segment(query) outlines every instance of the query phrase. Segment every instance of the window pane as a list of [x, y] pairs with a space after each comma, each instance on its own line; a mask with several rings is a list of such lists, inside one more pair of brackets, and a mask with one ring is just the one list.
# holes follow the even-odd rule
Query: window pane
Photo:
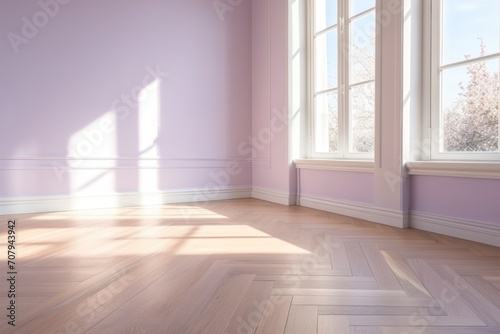
[[337, 87], [338, 83], [338, 39], [337, 30], [336, 28], [316, 37], [315, 42], [315, 65], [316, 69], [315, 78], [315, 90], [320, 91], [331, 88]]
[[498, 124], [500, 97], [499, 70], [499, 59], [493, 61], [472, 63], [469, 65], [444, 71], [442, 75], [442, 113], [441, 118], [443, 133], [443, 148], [445, 152], [491, 152], [498, 151], [498, 144], [499, 128]]
[[375, 16], [374, 12], [372, 12], [356, 19], [351, 22], [351, 34], [350, 41], [351, 45], [350, 62], [350, 84], [371, 80], [374, 80], [375, 76]]
[[351, 141], [351, 152], [360, 153], [369, 153], [374, 152], [375, 142], [375, 102], [375, 86], [374, 82], [367, 83], [350, 88], [350, 99], [351, 111], [350, 115]]
[[354, 16], [358, 14], [367, 10], [375, 7], [375, 0], [351, 0], [350, 3], [350, 17]]
[[315, 152], [322, 153], [336, 152], [339, 150], [338, 143], [339, 139], [338, 138], [338, 100], [337, 91], [318, 95], [315, 99], [315, 115], [314, 120]]
[[463, 60], [469, 57], [474, 58], [484, 54], [491, 54], [499, 52], [500, 30], [500, 0], [443, 0], [443, 51], [442, 60], [443, 64], [448, 64]]
[[337, 24], [337, 16], [338, 18], [337, 9], [337, 0], [315, 0], [315, 24], [316, 32], [326, 29], [326, 28]]

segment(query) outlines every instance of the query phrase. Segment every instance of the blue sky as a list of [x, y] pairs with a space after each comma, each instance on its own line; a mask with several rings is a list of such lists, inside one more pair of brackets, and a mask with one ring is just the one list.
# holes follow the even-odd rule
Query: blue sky
[[479, 55], [480, 47], [479, 37], [483, 37], [488, 53], [494, 53], [499, 51], [500, 35], [499, 23], [500, 9], [500, 0], [444, 0], [443, 5], [443, 13], [445, 18], [443, 24], [443, 32], [444, 48], [443, 60], [444, 64], [457, 61], [463, 60], [465, 55], [468, 54], [474, 57]]

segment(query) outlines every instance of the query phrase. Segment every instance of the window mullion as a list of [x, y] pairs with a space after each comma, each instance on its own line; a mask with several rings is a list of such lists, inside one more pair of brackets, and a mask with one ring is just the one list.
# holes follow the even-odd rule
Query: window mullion
[[338, 74], [338, 84], [339, 88], [338, 95], [338, 134], [339, 152], [343, 158], [344, 154], [344, 130], [343, 126], [344, 122], [343, 108], [344, 100], [344, 79], [343, 56], [343, 39], [344, 25], [343, 6], [342, 1], [339, 1], [337, 10], [338, 14], [338, 21], [340, 25], [338, 32], [338, 55], [337, 59], [338, 65], [337, 65], [339, 73]]
[[349, 126], [350, 128], [349, 105], [349, 32], [350, 28], [349, 23], [349, 1], [341, 1], [343, 7], [338, 11], [342, 17], [342, 29], [339, 48], [339, 55], [340, 67], [342, 71], [341, 80], [342, 93], [341, 100], [341, 106], [338, 108], [341, 115], [341, 127], [342, 131], [339, 135], [341, 136], [340, 141], [342, 144], [342, 154], [344, 158], [348, 155], [349, 151], [350, 140], [349, 139], [350, 135]]
[[308, 57], [308, 106], [309, 104], [308, 123], [308, 155], [313, 156], [315, 152], [315, 131], [314, 127], [315, 121], [315, 91], [316, 93], [315, 80], [316, 67], [315, 56], [315, 22], [316, 18], [315, 13], [315, 1], [308, 1], [308, 22], [307, 26], [308, 32], [307, 31]]
[[459, 67], [467, 66], [474, 63], [484, 62], [490, 60], [497, 59], [500, 55], [500, 53], [496, 53], [492, 54], [464, 60], [444, 65], [445, 64], [440, 64], [440, 70], [442, 71]]

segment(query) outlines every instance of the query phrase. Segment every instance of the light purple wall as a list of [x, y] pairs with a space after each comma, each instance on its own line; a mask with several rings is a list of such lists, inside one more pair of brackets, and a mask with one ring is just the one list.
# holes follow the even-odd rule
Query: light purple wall
[[496, 224], [500, 224], [500, 180], [473, 179], [450, 177], [426, 176], [411, 176], [411, 210], [424, 213], [436, 214], [442, 216]]
[[334, 171], [312, 170], [303, 169], [300, 171], [301, 189], [301, 195], [306, 196], [310, 195], [324, 197], [344, 201], [358, 202], [368, 204], [374, 204], [374, 178], [372, 173], [340, 172]]
[[[252, 185], [252, 173], [245, 156], [238, 151], [238, 144], [251, 135], [252, 72], [251, 1], [244, 1], [230, 11], [218, 14], [211, 0], [151, 0], [146, 2], [129, 0], [102, 1], [98, 0], [72, 1], [58, 8], [58, 12], [39, 28], [35, 36], [26, 39], [27, 43], [19, 45], [17, 55], [6, 37], [11, 31], [22, 37], [23, 16], [33, 23], [33, 17], [43, 20], [44, 16], [38, 0], [2, 1], [0, 5], [0, 78], [0, 197], [21, 197], [74, 194], [74, 174], [95, 185], [113, 174], [97, 192], [134, 192], [140, 190], [139, 162], [141, 137], [139, 107], [133, 106], [127, 116], [122, 118], [125, 102], [121, 101], [122, 94], [130, 94], [134, 87], [143, 87], [154, 81], [148, 74], [147, 67], [170, 73], [161, 80], [159, 91], [159, 128], [156, 143], [157, 153], [145, 153], [165, 160], [158, 162], [162, 167], [152, 179], [155, 184], [151, 189], [164, 190], [199, 187], [213, 181], [208, 173], [225, 170], [227, 162], [235, 160], [246, 166], [237, 176], [231, 177], [229, 185]], [[95, 148], [86, 158], [107, 157], [112, 168], [97, 169], [92, 172], [80, 171], [64, 173], [61, 181], [51, 169], [53, 160], [65, 165], [70, 138], [77, 133], [108, 113], [116, 113], [118, 117], [113, 131], [105, 136], [103, 147], [115, 140], [114, 149]], [[101, 161], [89, 161], [85, 166], [98, 166]]]
[[[254, 163], [253, 176], [253, 186], [294, 194], [294, 186], [290, 178], [290, 164], [288, 160], [288, 132], [284, 124], [288, 109], [288, 4], [287, 0], [252, 0], [253, 44], [253, 75], [252, 79], [253, 95], [252, 105], [253, 127], [253, 137], [257, 139], [257, 148], [262, 147], [256, 150], [257, 158]], [[273, 139], [270, 143], [266, 143], [265, 136], [266, 131], [272, 133]]]

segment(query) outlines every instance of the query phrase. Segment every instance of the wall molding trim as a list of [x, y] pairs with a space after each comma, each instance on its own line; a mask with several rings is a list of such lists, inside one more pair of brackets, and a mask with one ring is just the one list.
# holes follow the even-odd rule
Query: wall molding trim
[[335, 200], [330, 198], [304, 195], [300, 195], [300, 205], [306, 207], [319, 210], [347, 216], [399, 228], [404, 228], [408, 226], [408, 215], [400, 211], [386, 209], [367, 204]]
[[252, 192], [252, 198], [258, 199], [274, 203], [288, 206], [292, 206], [296, 205], [296, 201], [297, 197], [296, 195], [292, 195], [286, 192], [278, 191], [271, 189], [265, 188], [253, 187]]
[[407, 162], [406, 166], [410, 175], [440, 176], [469, 178], [490, 179], [500, 179], [500, 162], [455, 162], [433, 161], [417, 161], [415, 162]]
[[170, 159], [155, 157], [103, 157], [71, 159], [67, 157], [54, 157], [52, 158], [12, 158], [10, 159], [0, 158], [0, 170], [51, 170], [56, 169], [79, 170], [96, 170], [108, 169], [112, 170], [131, 169], [203, 169], [216, 168], [220, 169], [227, 168], [228, 164], [236, 164], [243, 168], [252, 168], [252, 160], [245, 158], [207, 158], [193, 159], [189, 158], [183, 159]]
[[417, 229], [436, 233], [482, 243], [500, 247], [500, 226], [494, 226], [490, 224], [482, 222], [465, 220], [451, 217], [447, 217], [426, 213], [414, 211], [410, 211], [410, 227]]
[[250, 198], [252, 194], [252, 187], [224, 187], [206, 194], [198, 189], [178, 190], [142, 194], [136, 193], [128, 193], [97, 196], [48, 196], [28, 198], [6, 199], [0, 199], [0, 215], [13, 215], [37, 213], [80, 210], [112, 208], [135, 206], [156, 205], [182, 203], [195, 203], [199, 202], [234, 199]]

